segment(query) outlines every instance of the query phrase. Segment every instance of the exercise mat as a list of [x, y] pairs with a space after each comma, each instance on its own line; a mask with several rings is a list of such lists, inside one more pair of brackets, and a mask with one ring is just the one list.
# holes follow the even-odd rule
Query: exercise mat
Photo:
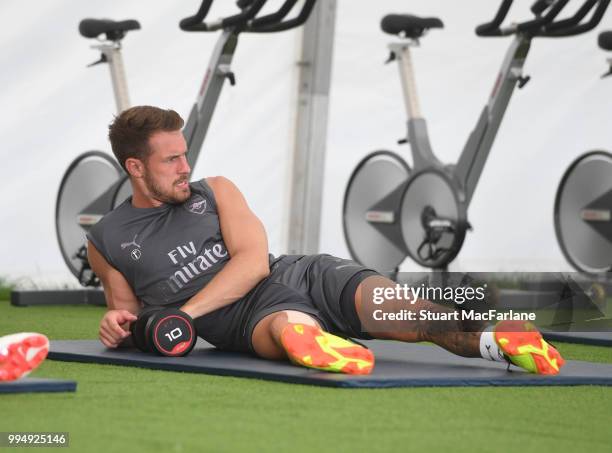
[[72, 392], [76, 391], [77, 382], [73, 381], [30, 377], [26, 377], [14, 381], [0, 382], [0, 393], [18, 393], [41, 392]]
[[601, 331], [599, 332], [543, 332], [544, 338], [553, 342], [557, 341], [562, 342], [590, 345], [603, 346], [612, 346], [612, 332], [607, 332]]
[[170, 358], [128, 349], [120, 350], [108, 350], [97, 340], [74, 340], [52, 341], [48, 358], [54, 360], [132, 366], [155, 369], [263, 379], [283, 382], [333, 387], [366, 388], [460, 386], [527, 386], [612, 385], [612, 365], [569, 360], [558, 376], [544, 376], [529, 374], [515, 367], [507, 371], [505, 364], [486, 361], [480, 358], [468, 359], [456, 356], [440, 348], [434, 346], [375, 340], [362, 342], [376, 354], [376, 365], [371, 375], [356, 376], [318, 371], [293, 365], [287, 362], [268, 361], [246, 354], [219, 351], [200, 339], [194, 350], [186, 357]]

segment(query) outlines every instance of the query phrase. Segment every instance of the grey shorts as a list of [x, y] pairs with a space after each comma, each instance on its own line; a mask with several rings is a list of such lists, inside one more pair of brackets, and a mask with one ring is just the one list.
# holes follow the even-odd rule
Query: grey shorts
[[[220, 349], [243, 352], [254, 352], [251, 337], [258, 322], [268, 315], [279, 311], [294, 310], [309, 314], [315, 318], [325, 330], [343, 336], [359, 338], [372, 338], [362, 330], [354, 305], [354, 290], [360, 281], [378, 273], [353, 261], [328, 255], [283, 255], [271, 262], [271, 273], [243, 298], [236, 302], [195, 320], [197, 334]], [[351, 281], [351, 294], [343, 295], [343, 291]]]

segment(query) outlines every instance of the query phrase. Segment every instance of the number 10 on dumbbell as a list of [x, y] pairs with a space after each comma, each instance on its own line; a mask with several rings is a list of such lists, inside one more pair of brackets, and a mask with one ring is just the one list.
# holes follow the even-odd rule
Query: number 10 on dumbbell
[[141, 350], [145, 352], [155, 352], [161, 355], [174, 357], [183, 356], [189, 353], [193, 348], [197, 339], [192, 318], [187, 314], [177, 309], [166, 309], [146, 310], [139, 314], [138, 318], [130, 327], [134, 344]]

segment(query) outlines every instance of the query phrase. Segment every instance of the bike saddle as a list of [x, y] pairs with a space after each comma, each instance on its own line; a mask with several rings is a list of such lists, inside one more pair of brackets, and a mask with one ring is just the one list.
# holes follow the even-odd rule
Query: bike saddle
[[397, 35], [403, 32], [405, 36], [414, 39], [420, 38], [428, 29], [435, 28], [443, 28], [443, 22], [438, 18], [434, 17], [426, 18], [422, 18], [412, 15], [389, 14], [384, 17], [381, 22], [381, 29], [386, 33], [393, 35]]
[[83, 19], [79, 25], [79, 31], [82, 36], [88, 38], [97, 38], [100, 34], [105, 33], [107, 39], [114, 41], [119, 41], [124, 37], [127, 31], [140, 29], [141, 27], [137, 20], [133, 20], [115, 21], [107, 19]]
[[599, 47], [605, 50], [612, 50], [612, 31], [606, 31], [608, 32], [603, 32], [599, 35], [598, 39], [598, 43]]

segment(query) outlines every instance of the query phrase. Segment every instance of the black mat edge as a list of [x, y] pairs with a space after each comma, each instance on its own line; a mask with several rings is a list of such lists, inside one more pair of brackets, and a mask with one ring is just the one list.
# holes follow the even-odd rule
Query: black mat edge
[[50, 392], [54, 393], [61, 392], [75, 392], [77, 387], [77, 381], [42, 378], [27, 377], [18, 380], [4, 383], [0, 383], [0, 394], [42, 393]]
[[544, 332], [543, 337], [547, 340], [555, 342], [559, 342], [568, 343], [589, 345], [596, 346], [612, 346], [612, 334], [610, 339], [603, 339], [593, 338], [582, 336], [577, 333], [572, 333], [572, 335], [567, 335], [566, 333], [558, 332]]

